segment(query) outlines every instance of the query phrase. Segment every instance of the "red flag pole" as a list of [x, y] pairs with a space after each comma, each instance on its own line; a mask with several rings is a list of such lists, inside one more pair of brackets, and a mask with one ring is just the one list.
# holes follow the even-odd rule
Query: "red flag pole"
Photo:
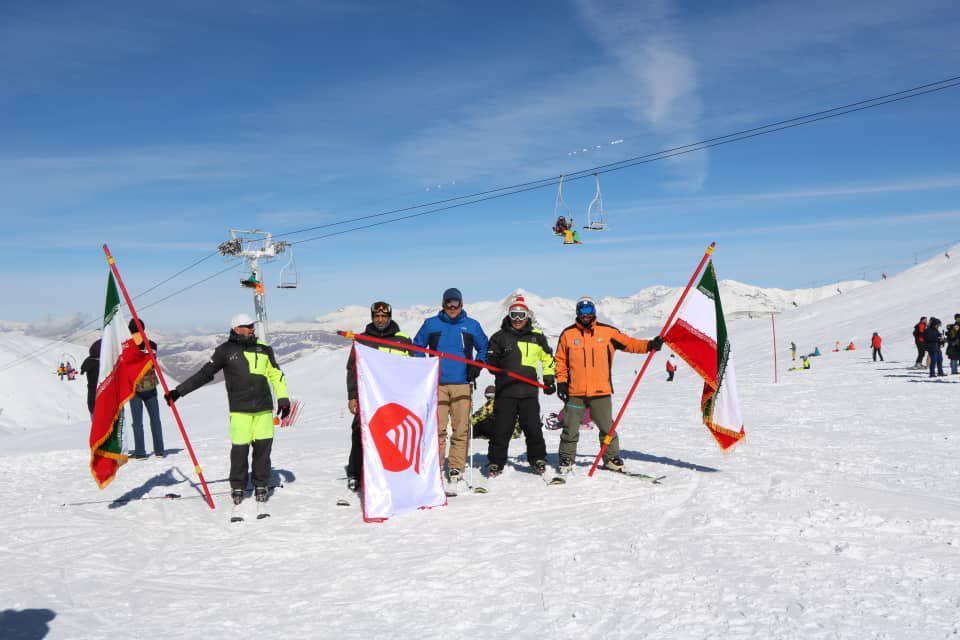
[[774, 384], [778, 383], [777, 356], [776, 336], [775, 323], [775, 314], [771, 312], [771, 318], [773, 341], [773, 353], [774, 375]]
[[[656, 351], [649, 352], [618, 413], [609, 432], [604, 438], [601, 448], [594, 461], [588, 476], [592, 477], [603, 455], [610, 444], [626, 408], [630, 402], [637, 387], [653, 357]], [[663, 338], [666, 332], [683, 303], [691, 287], [715, 248], [715, 242], [710, 244], [664, 325], [658, 335]]]
[[454, 355], [407, 343], [403, 343], [352, 332], [340, 330], [336, 334], [349, 339], [387, 345], [402, 349], [419, 352], [442, 358], [446, 358], [485, 369], [495, 373], [503, 374], [533, 386], [543, 389], [548, 388], [537, 381], [483, 362], [464, 358]]
[[[170, 393], [163, 374], [135, 308], [116, 266], [115, 261], [107, 245], [103, 244], [103, 249], [110, 267], [125, 299], [127, 305], [143, 339], [148, 354], [165, 393]], [[203, 475], [202, 471], [178, 411], [174, 403], [169, 406], [174, 415], [184, 442], [190, 455], [204, 492], [206, 500], [211, 509], [215, 509], [215, 504]]]

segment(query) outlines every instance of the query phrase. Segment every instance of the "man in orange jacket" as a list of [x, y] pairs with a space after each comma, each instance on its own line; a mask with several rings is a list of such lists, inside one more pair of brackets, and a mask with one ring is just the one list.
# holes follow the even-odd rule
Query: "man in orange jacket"
[[[613, 327], [596, 321], [596, 305], [591, 299], [581, 299], [576, 306], [576, 322], [561, 333], [555, 355], [556, 367], [557, 394], [565, 403], [565, 417], [559, 450], [559, 473], [571, 473], [575, 459], [581, 420], [588, 406], [593, 420], [597, 426], [601, 443], [609, 432], [613, 424], [611, 368], [615, 349], [640, 354], [661, 349], [663, 342], [659, 336], [648, 341], [630, 337]], [[618, 437], [615, 433], [605, 453], [604, 467], [618, 472], [623, 468]]]

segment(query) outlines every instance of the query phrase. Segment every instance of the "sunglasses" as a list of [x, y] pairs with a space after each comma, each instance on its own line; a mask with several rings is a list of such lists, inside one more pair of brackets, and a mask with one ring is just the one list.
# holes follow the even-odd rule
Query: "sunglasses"
[[509, 314], [510, 320], [515, 321], [522, 321], [527, 319], [528, 315], [526, 311], [521, 310], [519, 311], [510, 311]]

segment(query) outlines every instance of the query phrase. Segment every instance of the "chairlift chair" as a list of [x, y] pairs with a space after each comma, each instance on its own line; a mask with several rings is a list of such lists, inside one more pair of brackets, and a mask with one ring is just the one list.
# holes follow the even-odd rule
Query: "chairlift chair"
[[292, 248], [289, 248], [290, 256], [286, 264], [282, 268], [280, 274], [280, 279], [277, 287], [281, 289], [294, 289], [298, 287], [299, 279]]
[[[561, 174], [559, 181], [558, 190], [555, 203], [554, 216], [554, 225], [561, 216], [566, 220], [568, 230], [574, 226], [574, 221], [572, 211], [563, 199], [563, 186], [564, 176]], [[561, 233], [555, 233], [555, 235], [564, 235]]]
[[595, 196], [588, 207], [587, 216], [587, 224], [582, 227], [586, 230], [599, 231], [603, 231], [607, 229], [606, 222], [606, 213], [604, 209], [598, 173], [594, 173], [596, 184], [596, 192]]

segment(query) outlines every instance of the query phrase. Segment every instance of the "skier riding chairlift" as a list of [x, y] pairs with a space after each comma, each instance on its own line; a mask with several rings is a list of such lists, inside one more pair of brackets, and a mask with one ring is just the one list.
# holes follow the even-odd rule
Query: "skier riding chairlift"
[[557, 217], [557, 221], [553, 229], [555, 234], [563, 236], [564, 240], [563, 245], [574, 244], [581, 244], [574, 228], [574, 220], [572, 212], [563, 199], [563, 186], [564, 176], [560, 175], [554, 213]]

